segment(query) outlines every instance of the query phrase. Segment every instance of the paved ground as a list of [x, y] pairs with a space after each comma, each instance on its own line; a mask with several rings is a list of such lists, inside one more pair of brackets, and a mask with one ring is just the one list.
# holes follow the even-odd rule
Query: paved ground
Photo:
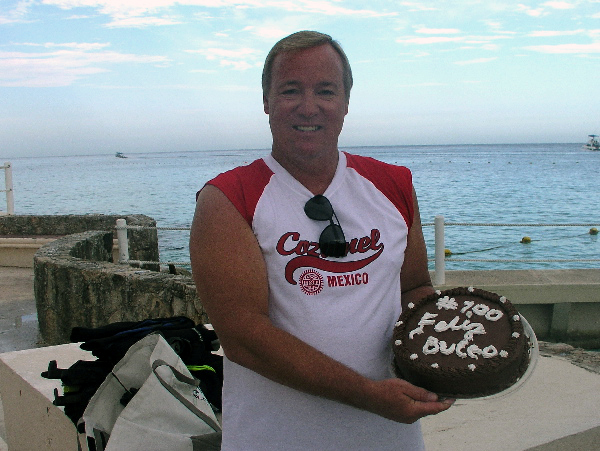
[[[0, 272], [0, 353], [29, 349], [38, 346], [39, 342], [36, 311], [33, 288], [33, 271], [29, 268], [15, 268], [1, 267]], [[4, 420], [4, 411], [0, 407], [0, 451], [6, 451]]]
[[37, 326], [37, 319], [33, 288], [33, 271], [29, 268], [18, 268], [0, 267], [0, 353], [33, 348], [38, 345], [39, 336]]
[[[429, 451], [466, 451], [470, 450], [503, 451], [561, 451], [566, 450], [599, 451], [600, 437], [600, 353], [586, 351], [562, 344], [541, 343], [538, 364], [531, 378], [522, 388], [512, 395], [485, 401], [460, 401], [448, 411], [438, 416], [423, 419], [423, 429]], [[0, 272], [0, 353], [28, 349], [40, 346], [33, 290], [33, 274], [31, 269], [1, 267]], [[0, 408], [0, 451], [6, 451], [3, 411]]]

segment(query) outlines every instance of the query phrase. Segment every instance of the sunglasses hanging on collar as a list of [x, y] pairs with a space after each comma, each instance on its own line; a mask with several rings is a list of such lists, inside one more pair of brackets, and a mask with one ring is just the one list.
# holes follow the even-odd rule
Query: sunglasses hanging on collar
[[348, 248], [342, 228], [330, 202], [324, 195], [316, 195], [305, 203], [304, 210], [307, 216], [311, 219], [319, 221], [329, 221], [330, 223], [322, 232], [319, 238], [319, 244], [322, 255], [326, 257], [332, 257], [336, 258], [345, 257], [348, 252]]

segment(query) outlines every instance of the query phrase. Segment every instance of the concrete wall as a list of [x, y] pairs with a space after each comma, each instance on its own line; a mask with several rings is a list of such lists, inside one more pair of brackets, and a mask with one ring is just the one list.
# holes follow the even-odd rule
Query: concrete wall
[[45, 344], [52, 345], [69, 342], [71, 329], [76, 326], [87, 327], [96, 327], [119, 321], [137, 321], [153, 317], [166, 317], [184, 315], [198, 322], [207, 322], [207, 317], [197, 297], [192, 278], [182, 275], [175, 275], [111, 263], [112, 232], [91, 231], [62, 237], [42, 247], [34, 256], [34, 287], [40, 332]]
[[504, 295], [512, 302], [531, 325], [539, 339], [550, 341], [560, 341], [587, 348], [600, 348], [600, 269], [575, 269], [571, 270], [510, 270], [488, 271], [447, 271], [445, 285], [436, 288], [443, 289], [459, 286], [473, 286]]
[[[34, 255], [42, 246], [51, 242], [59, 237], [46, 238], [26, 237], [20, 238], [4, 237], [0, 237], [0, 267], [34, 268]], [[113, 246], [112, 253], [114, 262], [119, 261], [119, 248], [117, 239], [113, 239]]]
[[[117, 218], [126, 218], [128, 225], [155, 227], [156, 223], [152, 218], [142, 215], [63, 215], [57, 216], [43, 215], [39, 216], [25, 215], [0, 217], [0, 266], [25, 267], [33, 267], [33, 256], [44, 245], [61, 236], [92, 230], [114, 230]], [[130, 260], [158, 261], [158, 240], [156, 230], [148, 229], [128, 230], [128, 238], [130, 242]], [[115, 232], [113, 240], [113, 261], [118, 261], [118, 247]]]
[[[107, 232], [93, 232], [66, 236], [43, 246], [35, 255], [35, 291], [41, 335], [48, 345], [68, 342], [71, 328], [75, 326], [95, 327], [117, 321], [144, 319], [150, 317], [185, 315], [197, 321], [208, 321], [190, 277], [160, 273], [111, 263], [111, 249], [114, 225], [118, 216], [86, 216], [0, 217], [0, 235], [21, 235], [37, 236], [75, 233], [92, 226]], [[502, 294], [512, 301], [533, 327], [539, 339], [564, 342], [589, 348], [600, 348], [600, 269], [564, 270], [447, 271], [445, 284], [440, 289], [459, 286], [473, 286]], [[131, 260], [158, 261], [158, 241], [155, 229], [128, 230]], [[126, 216], [128, 225], [155, 226], [153, 219], [140, 215]]]
[[0, 237], [0, 267], [8, 267], [33, 268], [33, 256], [43, 245], [52, 241], [57, 238], [15, 237]]

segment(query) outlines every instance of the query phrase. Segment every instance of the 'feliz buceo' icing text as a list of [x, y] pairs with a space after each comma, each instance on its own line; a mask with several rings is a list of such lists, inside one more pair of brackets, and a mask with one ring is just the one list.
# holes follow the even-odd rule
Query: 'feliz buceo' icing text
[[[424, 355], [434, 355], [440, 353], [446, 355], [455, 354], [464, 359], [469, 358], [478, 360], [480, 356], [485, 359], [492, 358], [496, 356], [507, 357], [508, 353], [503, 350], [498, 351], [495, 346], [490, 345], [481, 349], [477, 344], [471, 343], [476, 335], [482, 335], [486, 334], [483, 322], [472, 322], [471, 320], [497, 322], [505, 315], [501, 310], [491, 308], [482, 303], [477, 303], [466, 300], [459, 312], [467, 317], [462, 322], [458, 314], [449, 322], [436, 320], [437, 313], [425, 312], [419, 322], [418, 327], [409, 332], [408, 338], [412, 340], [415, 335], [424, 334], [427, 327], [433, 327], [434, 332], [441, 333], [448, 331], [464, 331], [463, 339], [456, 343], [449, 344], [445, 341], [430, 335], [427, 339], [422, 350]], [[438, 310], [456, 310], [460, 307], [454, 298], [446, 296], [439, 298], [436, 304]], [[418, 354], [413, 354], [409, 357], [413, 360], [418, 359]], [[515, 314], [512, 321], [519, 321], [520, 317]], [[513, 337], [518, 338], [519, 334], [514, 332]], [[500, 301], [505, 302], [505, 298], [501, 296]], [[397, 340], [395, 344], [400, 345], [401, 341]], [[408, 304], [410, 309], [415, 305]], [[473, 370], [474, 366], [469, 365]]]

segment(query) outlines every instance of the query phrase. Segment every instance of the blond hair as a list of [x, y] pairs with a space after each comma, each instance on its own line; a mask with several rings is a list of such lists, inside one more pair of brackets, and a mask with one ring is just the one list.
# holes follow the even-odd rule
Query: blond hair
[[286, 52], [294, 52], [320, 46], [327, 44], [331, 45], [341, 58], [343, 69], [343, 81], [346, 99], [349, 102], [350, 92], [353, 84], [352, 71], [347, 57], [340, 44], [330, 36], [326, 34], [314, 31], [299, 31], [288, 36], [277, 42], [272, 48], [266, 58], [262, 74], [262, 82], [263, 96], [268, 97], [271, 85], [272, 71], [273, 63], [277, 55]]

